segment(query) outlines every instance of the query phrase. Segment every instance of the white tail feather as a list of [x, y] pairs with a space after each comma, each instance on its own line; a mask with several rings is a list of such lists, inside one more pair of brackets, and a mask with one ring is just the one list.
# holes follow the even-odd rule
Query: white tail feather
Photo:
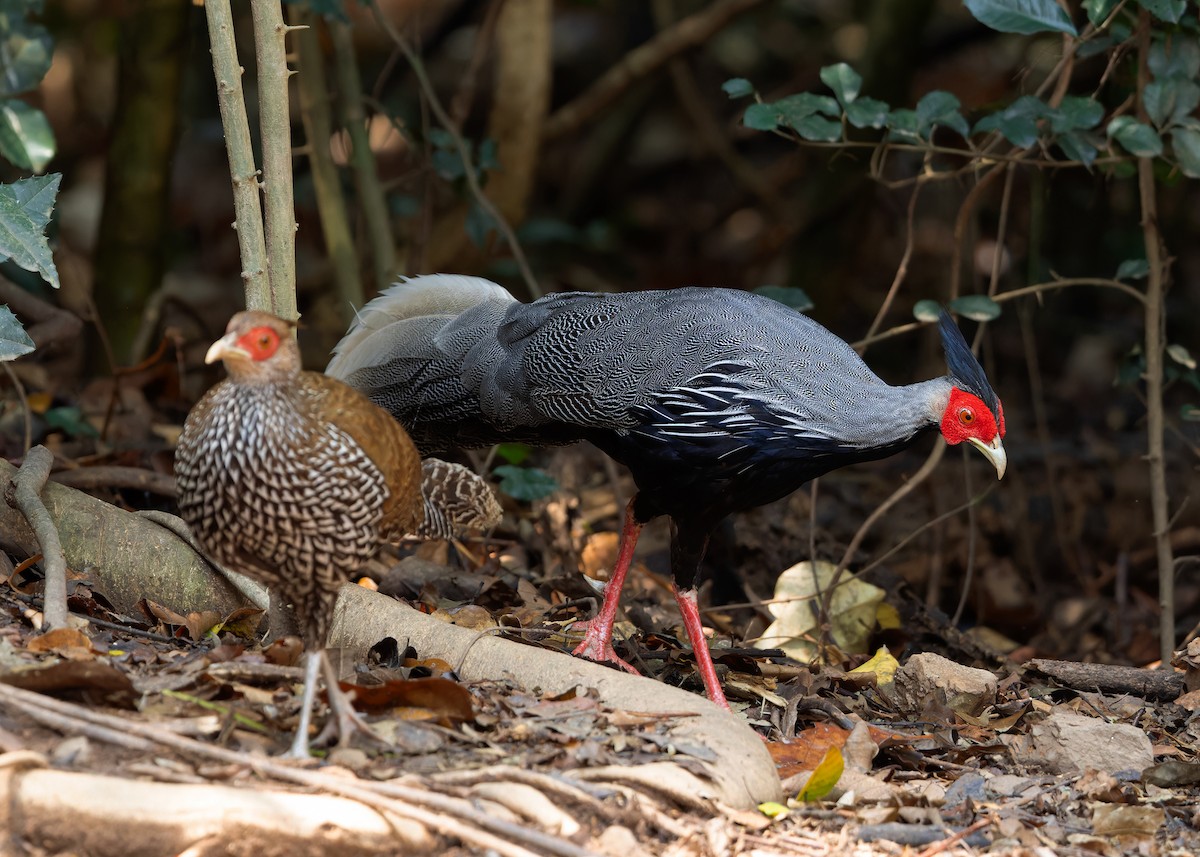
[[344, 378], [361, 366], [362, 359], [375, 351], [368, 344], [377, 334], [394, 324], [416, 318], [431, 316], [454, 317], [472, 307], [489, 300], [514, 301], [512, 295], [500, 285], [483, 278], [453, 274], [431, 274], [406, 278], [383, 291], [356, 313], [356, 318], [350, 329], [334, 348], [333, 356], [325, 371], [330, 376]]

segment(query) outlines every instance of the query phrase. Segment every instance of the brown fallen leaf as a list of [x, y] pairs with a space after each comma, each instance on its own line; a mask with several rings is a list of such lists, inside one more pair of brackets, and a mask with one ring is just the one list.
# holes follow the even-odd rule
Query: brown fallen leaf
[[90, 639], [80, 630], [73, 628], [56, 628], [31, 639], [25, 648], [29, 651], [38, 653], [51, 652], [72, 660], [91, 660], [97, 656]]
[[456, 682], [441, 678], [394, 679], [376, 686], [362, 686], [346, 683], [339, 683], [343, 690], [354, 693], [355, 701], [361, 708], [374, 713], [391, 712], [409, 720], [435, 721], [445, 726], [453, 726], [473, 720], [475, 715], [473, 700], [469, 691]]
[[87, 701], [99, 701], [105, 704], [132, 709], [137, 696], [130, 678], [106, 660], [64, 660], [36, 669], [26, 669], [0, 675], [0, 682], [19, 688], [62, 698], [83, 698]]

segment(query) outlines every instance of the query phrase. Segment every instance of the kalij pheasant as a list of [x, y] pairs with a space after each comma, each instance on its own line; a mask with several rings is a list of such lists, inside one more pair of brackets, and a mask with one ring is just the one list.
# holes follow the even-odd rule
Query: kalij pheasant
[[317, 671], [323, 670], [340, 740], [361, 726], [338, 685], [323, 649], [339, 587], [386, 542], [397, 542], [408, 533], [421, 537], [456, 537], [469, 525], [494, 526], [500, 510], [487, 485], [464, 468], [438, 461], [425, 468], [431, 497], [422, 497], [422, 465], [415, 447], [399, 424], [357, 391], [324, 374], [301, 371], [300, 354], [289, 323], [264, 312], [243, 312], [232, 317], [225, 336], [210, 347], [205, 362], [223, 361], [229, 378], [213, 387], [189, 413], [176, 452], [179, 511], [203, 547], [220, 563], [261, 582], [292, 607], [303, 631], [308, 658], [302, 720], [289, 755], [306, 757], [308, 724]]
[[769, 299], [737, 290], [690, 288], [617, 294], [561, 293], [523, 305], [494, 282], [458, 275], [429, 275], [397, 284], [366, 305], [325, 371], [361, 390], [405, 425], [422, 452], [507, 441], [557, 444], [586, 439], [629, 468], [639, 489], [627, 508], [618, 558], [600, 610], [575, 653], [634, 670], [613, 652], [611, 637], [619, 596], [642, 524], [661, 514], [671, 517], [671, 560], [674, 590], [709, 698], [727, 707], [704, 636], [696, 600], [696, 575], [712, 529], [726, 515], [778, 500], [811, 479], [847, 464], [886, 457], [911, 445], [926, 429], [939, 428], [948, 443], [970, 442], [1004, 475], [1005, 465], [1003, 408], [953, 320], [943, 314], [940, 327], [950, 375], [915, 384], [891, 387], [874, 374], [848, 344], [811, 319]]

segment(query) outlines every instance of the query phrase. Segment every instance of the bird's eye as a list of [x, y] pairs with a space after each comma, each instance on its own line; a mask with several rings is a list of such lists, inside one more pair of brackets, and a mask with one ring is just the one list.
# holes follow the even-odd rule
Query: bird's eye
[[260, 348], [265, 349], [271, 345], [272, 341], [271, 335], [267, 333], [264, 333], [259, 336], [258, 343]]
[[969, 425], [973, 423], [975, 419], [975, 414], [970, 408], [961, 408], [958, 413], [959, 422], [965, 425]]

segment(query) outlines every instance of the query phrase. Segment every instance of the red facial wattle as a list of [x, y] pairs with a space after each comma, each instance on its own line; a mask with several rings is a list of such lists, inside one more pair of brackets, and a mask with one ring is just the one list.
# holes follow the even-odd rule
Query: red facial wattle
[[1003, 476], [1007, 463], [1007, 459], [1001, 440], [1005, 433], [1005, 427], [1002, 406], [998, 405], [996, 415], [978, 396], [956, 387], [951, 390], [950, 397], [942, 418], [940, 427], [947, 444], [954, 445], [967, 441], [981, 451], [995, 467], [999, 477]]

